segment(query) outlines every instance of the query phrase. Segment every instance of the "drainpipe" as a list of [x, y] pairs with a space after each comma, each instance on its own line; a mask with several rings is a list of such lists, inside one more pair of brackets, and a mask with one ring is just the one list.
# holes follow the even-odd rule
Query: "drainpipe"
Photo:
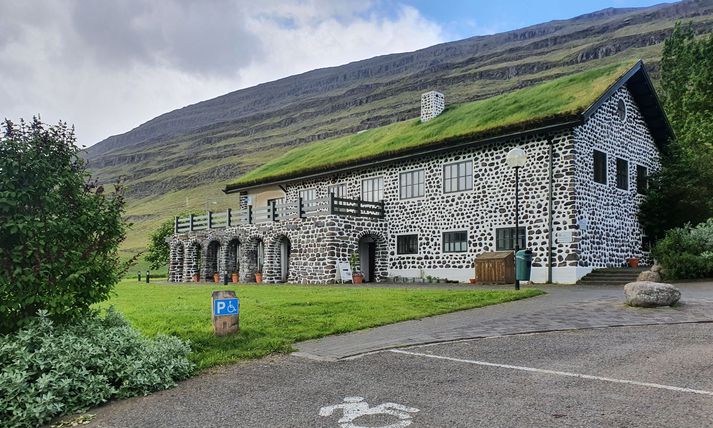
[[549, 160], [549, 185], [548, 208], [548, 235], [547, 274], [547, 283], [552, 283], [553, 248], [553, 176], [553, 135], [548, 136]]

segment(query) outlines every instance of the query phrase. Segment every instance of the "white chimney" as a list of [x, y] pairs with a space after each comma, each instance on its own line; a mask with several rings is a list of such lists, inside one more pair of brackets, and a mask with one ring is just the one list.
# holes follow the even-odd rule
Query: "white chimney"
[[431, 91], [421, 95], [421, 122], [427, 122], [442, 113], [445, 107], [444, 96], [443, 94], [436, 91]]

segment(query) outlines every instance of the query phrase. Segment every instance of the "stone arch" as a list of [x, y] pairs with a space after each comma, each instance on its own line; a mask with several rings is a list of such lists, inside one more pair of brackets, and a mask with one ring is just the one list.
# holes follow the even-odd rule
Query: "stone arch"
[[222, 279], [222, 265], [221, 260], [222, 246], [220, 241], [216, 239], [212, 239], [206, 244], [204, 270], [203, 276], [206, 282], [210, 282], [213, 281], [214, 274], [217, 272]]
[[183, 282], [184, 280], [185, 245], [180, 241], [175, 241], [170, 248], [169, 271], [169, 282]]
[[204, 263], [203, 252], [203, 246], [198, 240], [190, 240], [186, 247], [185, 258], [184, 282], [198, 282], [202, 279], [201, 274], [202, 267]]
[[290, 237], [283, 232], [274, 236], [266, 248], [266, 266], [264, 274], [266, 282], [275, 283], [286, 283], [290, 281], [291, 267], [290, 257], [292, 241]]
[[359, 256], [359, 265], [365, 282], [378, 282], [384, 280], [388, 275], [388, 246], [387, 241], [382, 233], [370, 231], [363, 231], [357, 235], [356, 240], [357, 253]]
[[240, 283], [250, 283], [255, 282], [255, 273], [259, 270], [264, 269], [265, 254], [264, 239], [262, 235], [251, 235], [244, 240], [241, 241], [240, 266]]
[[239, 237], [235, 236], [228, 238], [224, 246], [225, 250], [225, 256], [224, 260], [225, 272], [226, 274], [230, 275], [233, 273], [238, 273], [239, 275], [240, 269], [241, 245], [241, 241]]

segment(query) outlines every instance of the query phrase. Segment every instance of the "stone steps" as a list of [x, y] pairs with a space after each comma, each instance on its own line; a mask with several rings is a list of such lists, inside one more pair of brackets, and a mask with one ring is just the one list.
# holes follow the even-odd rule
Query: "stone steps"
[[596, 269], [582, 278], [576, 283], [579, 285], [590, 285], [594, 286], [601, 285], [601, 286], [605, 285], [609, 286], [616, 285], [623, 285], [630, 282], [635, 281], [640, 273], [648, 269], [647, 267], [640, 267], [638, 268], [610, 268]]

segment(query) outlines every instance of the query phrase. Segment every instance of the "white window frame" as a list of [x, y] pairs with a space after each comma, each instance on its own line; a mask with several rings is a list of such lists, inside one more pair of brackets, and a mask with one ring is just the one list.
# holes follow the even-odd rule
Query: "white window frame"
[[[442, 181], [442, 194], [452, 194], [469, 192], [473, 191], [474, 187], [474, 164], [473, 159], [466, 159], [453, 162], [445, 163], [443, 164], [441, 169]], [[447, 180], [446, 175], [446, 169], [449, 167], [460, 164], [470, 164], [470, 180], [467, 180], [467, 173], [465, 176], [466, 181], [464, 181], [469, 188], [446, 191], [446, 184]], [[460, 183], [460, 175], [457, 175], [456, 182]]]
[[[339, 183], [328, 186], [328, 194], [333, 194], [337, 197], [343, 198], [347, 198], [348, 196], [348, 187], [346, 183]], [[337, 194], [332, 190], [339, 188], [343, 189], [343, 193], [342, 191], [341, 194]]]
[[[380, 202], [384, 200], [384, 191], [385, 181], [383, 175], [378, 175], [380, 176], [376, 176], [362, 179], [361, 182], [361, 189], [360, 196], [361, 200], [371, 202]], [[372, 182], [376, 180], [381, 180], [381, 190], [380, 188], [381, 198], [378, 200], [373, 200], [365, 198], [365, 193], [374, 193], [373, 187], [370, 192], [366, 192], [364, 187], [366, 182]]]
[[[305, 188], [298, 191], [298, 197], [302, 199], [302, 203], [306, 205], [307, 206], [314, 206], [318, 203], [316, 203], [317, 195], [317, 189], [315, 188]], [[303, 197], [303, 193], [309, 193], [307, 192], [312, 192], [314, 197], [310, 199]]]

